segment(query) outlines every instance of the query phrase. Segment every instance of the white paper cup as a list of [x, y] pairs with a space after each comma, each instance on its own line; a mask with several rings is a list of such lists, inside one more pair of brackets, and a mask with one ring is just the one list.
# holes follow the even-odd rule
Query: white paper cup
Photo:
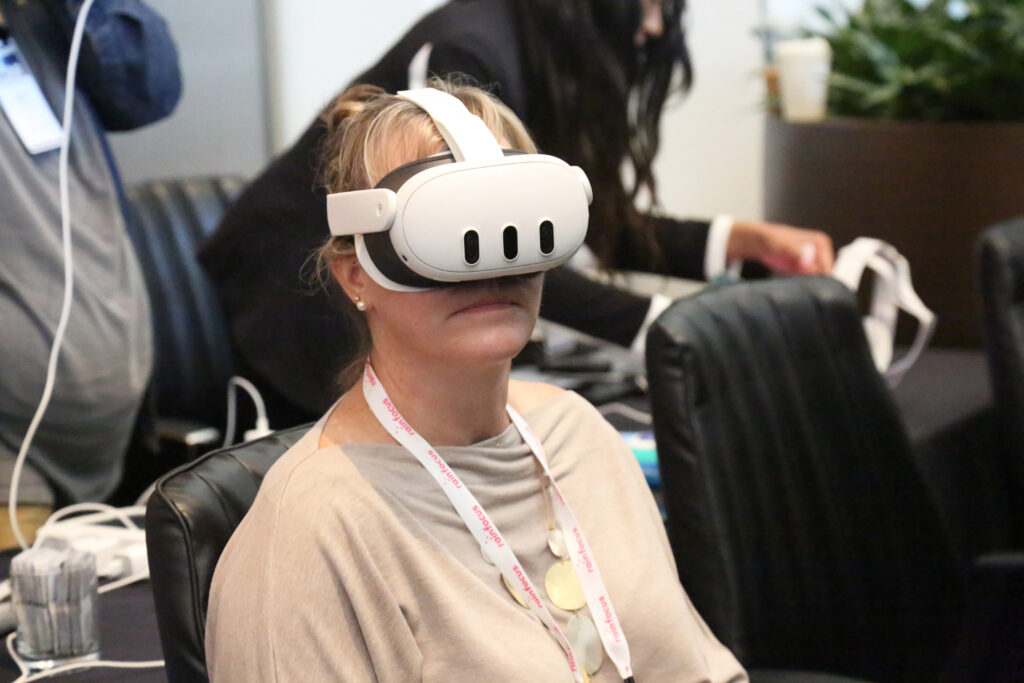
[[827, 82], [831, 67], [832, 52], [829, 44], [823, 37], [780, 41], [774, 45], [775, 62], [778, 72], [783, 117], [788, 121], [799, 122], [819, 121], [825, 117], [827, 101]]

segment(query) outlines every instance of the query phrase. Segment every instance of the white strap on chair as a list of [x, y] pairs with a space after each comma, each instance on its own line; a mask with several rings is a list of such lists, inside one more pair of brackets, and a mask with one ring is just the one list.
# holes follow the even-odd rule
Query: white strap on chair
[[[892, 245], [878, 239], [861, 237], [839, 250], [832, 274], [854, 292], [859, 289], [864, 269], [869, 268], [876, 273], [870, 308], [863, 321], [865, 332], [875, 364], [891, 386], [897, 385], [907, 371], [916, 361], [927, 345], [935, 328], [936, 320], [934, 313], [924, 305], [912, 286], [909, 263]], [[893, 351], [899, 309], [918, 319], [918, 327], [914, 341], [907, 353], [894, 362]]]

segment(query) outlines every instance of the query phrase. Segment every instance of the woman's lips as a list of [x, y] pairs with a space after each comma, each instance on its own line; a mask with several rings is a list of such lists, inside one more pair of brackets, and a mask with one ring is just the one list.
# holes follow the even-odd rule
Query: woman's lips
[[507, 300], [490, 298], [475, 301], [464, 306], [456, 311], [456, 313], [483, 313], [501, 310], [519, 305], [513, 301]]
[[521, 308], [525, 305], [528, 294], [539, 273], [463, 282], [449, 290], [455, 298], [455, 314], [464, 312], [481, 313], [497, 311], [509, 308]]

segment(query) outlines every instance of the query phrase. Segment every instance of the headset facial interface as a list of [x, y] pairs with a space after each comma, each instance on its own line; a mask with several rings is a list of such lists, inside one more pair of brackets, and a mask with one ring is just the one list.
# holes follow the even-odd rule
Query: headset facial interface
[[467, 281], [540, 272], [557, 266], [568, 260], [584, 242], [592, 197], [590, 184], [582, 170], [552, 156], [502, 149], [482, 120], [469, 112], [459, 99], [439, 90], [428, 88], [399, 92], [397, 96], [415, 103], [429, 114], [451, 150], [406, 164], [387, 174], [373, 189], [334, 193], [327, 196], [328, 219], [331, 235], [354, 235], [358, 261], [380, 286], [397, 291], [415, 291]]

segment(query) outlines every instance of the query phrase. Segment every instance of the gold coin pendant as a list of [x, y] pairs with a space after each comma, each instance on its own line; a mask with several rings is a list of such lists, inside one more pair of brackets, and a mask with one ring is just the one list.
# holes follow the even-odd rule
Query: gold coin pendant
[[555, 606], [567, 611], [575, 611], [586, 605], [586, 599], [571, 560], [562, 560], [552, 566], [547, 573], [545, 579], [545, 587], [548, 597]]
[[566, 628], [566, 635], [585, 672], [591, 675], [596, 673], [601, 666], [604, 654], [600, 636], [594, 623], [589, 617], [583, 614], [575, 614], [569, 621]]
[[521, 590], [514, 586], [506, 579], [504, 575], [501, 575], [502, 583], [514, 599], [524, 608], [528, 608], [528, 604], [524, 595], [522, 594]]

